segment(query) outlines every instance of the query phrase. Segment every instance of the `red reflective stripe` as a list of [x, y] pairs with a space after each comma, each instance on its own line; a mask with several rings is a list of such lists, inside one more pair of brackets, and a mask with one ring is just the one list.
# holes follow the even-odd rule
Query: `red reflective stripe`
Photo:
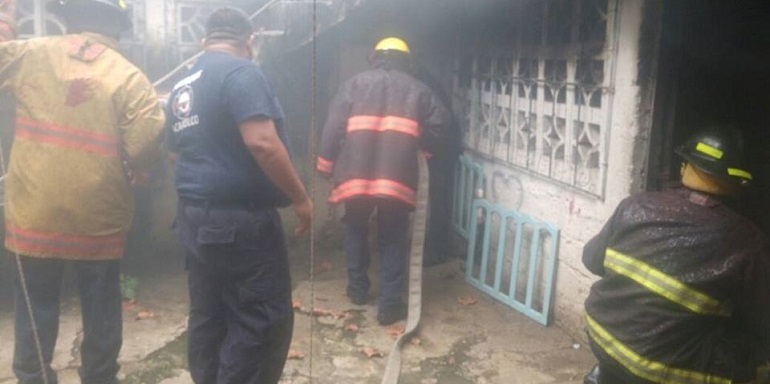
[[6, 246], [13, 249], [19, 253], [24, 254], [46, 254], [74, 256], [91, 256], [118, 257], [122, 256], [124, 251], [124, 247], [109, 246], [84, 248], [82, 247], [72, 247], [30, 243], [26, 242], [21, 239], [10, 237], [6, 237]]
[[385, 179], [370, 180], [362, 179], [354, 179], [343, 183], [336, 187], [332, 192], [329, 199], [330, 202], [335, 203], [358, 195], [375, 196], [388, 196], [402, 201], [410, 205], [414, 205], [416, 201], [416, 192], [410, 188], [404, 185], [394, 181]]
[[17, 123], [23, 125], [31, 127], [35, 127], [69, 134], [74, 136], [81, 137], [108, 144], [118, 144], [118, 139], [116, 135], [108, 133], [94, 132], [83, 128], [71, 127], [44, 122], [21, 117], [17, 118]]
[[321, 172], [327, 173], [331, 173], [332, 172], [334, 163], [331, 161], [323, 158], [319, 156], [317, 160], [317, 165], [316, 169]]
[[118, 156], [117, 139], [112, 135], [86, 131], [81, 129], [66, 127], [19, 118], [17, 122], [16, 136], [34, 141], [47, 143], [64, 147], [76, 149], [108, 156]]
[[123, 244], [125, 241], [125, 236], [120, 233], [112, 235], [95, 236], [83, 235], [72, 235], [27, 229], [20, 228], [14, 224], [6, 222], [7, 231], [13, 233], [42, 241], [78, 242], [84, 243], [103, 244]]
[[125, 236], [122, 234], [102, 236], [91, 236], [69, 235], [24, 229], [19, 228], [11, 224], [7, 224], [6, 244], [22, 252], [47, 253], [90, 256], [91, 255], [121, 256], [125, 245]]
[[28, 131], [23, 128], [17, 129], [16, 136], [21, 138], [25, 138], [33, 141], [47, 143], [69, 148], [76, 149], [108, 156], [118, 156], [117, 150], [111, 150], [104, 148], [87, 144], [74, 142], [70, 140], [47, 136], [34, 133]]
[[367, 130], [381, 132], [390, 131], [402, 133], [416, 137], [420, 136], [419, 124], [415, 121], [410, 119], [394, 116], [386, 116], [382, 117], [376, 116], [354, 116], [348, 119], [347, 133], [358, 131]]

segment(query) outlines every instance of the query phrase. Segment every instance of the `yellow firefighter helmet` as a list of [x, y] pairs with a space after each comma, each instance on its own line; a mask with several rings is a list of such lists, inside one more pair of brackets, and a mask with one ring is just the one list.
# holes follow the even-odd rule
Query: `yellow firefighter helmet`
[[407, 54], [411, 53], [409, 47], [405, 41], [401, 39], [393, 37], [389, 37], [381, 40], [375, 47], [374, 51], [399, 51]]

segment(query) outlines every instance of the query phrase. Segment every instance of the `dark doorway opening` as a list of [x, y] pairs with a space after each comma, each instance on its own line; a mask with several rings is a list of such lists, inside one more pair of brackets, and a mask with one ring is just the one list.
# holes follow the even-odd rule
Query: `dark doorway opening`
[[748, 168], [754, 176], [754, 184], [741, 201], [742, 207], [738, 207], [770, 234], [770, 202], [766, 196], [770, 196], [770, 73], [770, 30], [767, 26], [767, 19], [770, 14], [770, 2], [758, 0], [735, 1], [727, 0], [683, 0], [664, 3], [661, 37], [659, 74], [657, 86], [648, 182], [648, 190], [657, 190], [676, 182], [679, 176], [680, 159], [673, 153], [673, 149], [695, 130], [714, 124], [733, 125], [743, 132], [746, 145]]

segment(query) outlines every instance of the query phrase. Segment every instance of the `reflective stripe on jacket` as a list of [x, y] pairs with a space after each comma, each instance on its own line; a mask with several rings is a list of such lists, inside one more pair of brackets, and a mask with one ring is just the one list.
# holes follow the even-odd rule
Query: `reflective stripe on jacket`
[[755, 376], [757, 363], [770, 357], [770, 255], [766, 238], [754, 225], [712, 197], [684, 188], [634, 195], [623, 201], [598, 235], [585, 245], [582, 262], [593, 272], [603, 277], [592, 286], [586, 305], [588, 331], [600, 360], [620, 365], [636, 376], [655, 383], [711, 383], [748, 382]]
[[431, 153], [445, 149], [444, 141], [447, 127], [451, 120], [450, 112], [443, 107], [435, 94], [425, 85], [402, 71], [379, 68], [363, 72], [344, 83], [331, 104], [328, 118], [323, 130], [316, 167], [317, 172], [330, 175], [335, 185], [329, 197], [330, 203], [339, 203], [350, 199], [362, 197], [378, 197], [400, 201], [412, 207], [415, 203], [418, 176], [417, 171], [417, 157], [420, 150]]
[[625, 368], [636, 376], [655, 383], [676, 384], [731, 384], [731, 380], [721, 377], [700, 372], [677, 368], [655, 361], [646, 358], [638, 354], [621, 342], [592, 318], [587, 315], [586, 320], [590, 337], [601, 349], [618, 362]]
[[5, 210], [6, 248], [28, 256], [70, 259], [113, 259], [122, 257], [126, 235], [131, 223], [133, 211], [133, 193], [127, 175], [128, 170], [147, 167], [160, 158], [160, 141], [164, 118], [153, 87], [142, 72], [114, 50], [115, 41], [96, 34], [78, 34], [0, 43], [0, 90], [10, 91], [17, 101], [15, 136], [6, 183]]

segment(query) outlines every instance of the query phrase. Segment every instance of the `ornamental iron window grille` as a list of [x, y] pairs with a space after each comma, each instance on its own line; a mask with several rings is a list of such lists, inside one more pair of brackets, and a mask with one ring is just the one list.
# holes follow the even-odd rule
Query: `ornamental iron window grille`
[[45, 0], [18, 0], [16, 7], [16, 20], [18, 32], [20, 38], [29, 38], [50, 35], [60, 35], [65, 33], [65, 27], [63, 22], [45, 10]]
[[[44, 9], [48, 0], [19, 0], [16, 5], [16, 21], [20, 38], [25, 39], [49, 35], [61, 35], [66, 33], [66, 28], [64, 22], [54, 15]], [[121, 36], [120, 49], [127, 58], [141, 67], [145, 66], [145, 51], [146, 11], [145, 0], [127, 0], [126, 2], [132, 11], [132, 20], [133, 28]]]
[[180, 57], [179, 62], [183, 61], [200, 51], [201, 40], [205, 37], [205, 21], [209, 14], [215, 10], [218, 6], [200, 2], [178, 2], [176, 8], [176, 20], [177, 30], [176, 39]]
[[611, 41], [615, 27], [614, 15], [618, 0], [550, 0], [527, 2], [518, 14], [519, 19], [516, 46], [512, 48], [471, 54], [458, 59], [455, 68], [453, 91], [453, 104], [463, 130], [466, 149], [488, 160], [501, 162], [603, 199], [607, 165], [607, 139], [611, 122], [612, 86], [613, 45]]

